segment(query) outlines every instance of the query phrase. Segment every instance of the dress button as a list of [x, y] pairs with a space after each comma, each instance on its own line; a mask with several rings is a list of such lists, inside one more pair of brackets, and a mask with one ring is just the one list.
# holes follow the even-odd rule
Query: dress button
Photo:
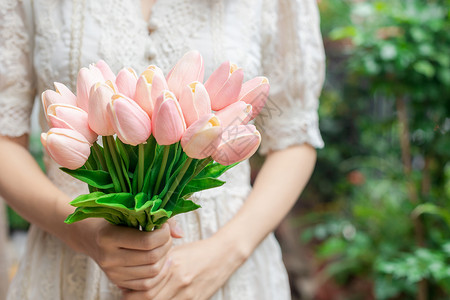
[[156, 51], [154, 47], [151, 47], [147, 48], [147, 58], [150, 60], [154, 59], [156, 56]]
[[157, 22], [153, 19], [150, 19], [148, 22], [147, 26], [148, 30], [150, 33], [154, 31], [158, 28]]

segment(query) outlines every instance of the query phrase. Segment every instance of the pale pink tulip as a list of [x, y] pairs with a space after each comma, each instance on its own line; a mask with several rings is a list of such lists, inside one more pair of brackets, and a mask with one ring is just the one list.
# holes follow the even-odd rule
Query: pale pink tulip
[[146, 111], [150, 118], [153, 113], [155, 103], [157, 99], [163, 91], [169, 89], [163, 73], [157, 66], [151, 65], [142, 73], [137, 82], [136, 89], [135, 97], [134, 99], [143, 110]]
[[203, 116], [211, 113], [211, 104], [208, 93], [202, 83], [195, 81], [184, 87], [179, 102], [183, 112], [187, 127], [188, 127], [193, 123]]
[[54, 82], [55, 90], [55, 91], [51, 90], [47, 90], [42, 93], [41, 97], [42, 103], [44, 110], [45, 113], [47, 113], [47, 109], [51, 104], [55, 104], [57, 103], [75, 105], [77, 104], [77, 99], [75, 95], [63, 84], [62, 83]]
[[159, 145], [169, 145], [178, 142], [181, 138], [186, 129], [185, 121], [180, 106], [175, 96], [172, 92], [165, 90], [158, 98], [155, 104], [155, 109], [152, 118], [152, 132]]
[[214, 71], [208, 79], [205, 84], [205, 86], [209, 94], [211, 102], [211, 106], [213, 110], [217, 111], [222, 109], [238, 100], [238, 97], [241, 90], [243, 79], [243, 70], [235, 65], [227, 61], [223, 63], [219, 68]]
[[222, 130], [219, 119], [213, 114], [209, 114], [203, 116], [191, 125], [182, 136], [181, 145], [184, 151], [190, 158], [201, 159], [208, 157], [216, 151], [220, 141]]
[[252, 105], [246, 103], [242, 101], [238, 101], [228, 106], [223, 109], [216, 112], [216, 116], [220, 119], [222, 126], [225, 127], [239, 125], [246, 125], [249, 120], [249, 118], [252, 114]]
[[119, 92], [130, 98], [134, 98], [136, 90], [137, 76], [135, 71], [131, 68], [123, 68], [117, 75], [115, 83]]
[[104, 78], [100, 70], [92, 64], [88, 68], [84, 67], [80, 69], [77, 79], [77, 106], [88, 112], [89, 102], [89, 96], [91, 89], [95, 84], [100, 82], [104, 82]]
[[105, 82], [107, 83], [98, 83], [92, 87], [90, 94], [89, 103], [89, 107], [88, 120], [90, 128], [99, 135], [106, 136], [113, 135], [115, 132], [107, 113], [107, 107], [111, 101], [111, 98], [115, 93], [114, 87], [110, 81]]
[[99, 60], [96, 64], [96, 66], [101, 72], [104, 78], [104, 80], [110, 80], [111, 82], [115, 82], [116, 78], [115, 74], [112, 71], [108, 64], [103, 60]]
[[41, 133], [41, 141], [44, 147], [52, 159], [61, 166], [71, 169], [76, 169], [82, 167], [86, 162], [90, 154], [90, 144], [81, 133], [71, 129], [61, 128], [52, 128], [46, 133]]
[[268, 94], [269, 94], [270, 86], [268, 79], [265, 77], [256, 77], [246, 82], [242, 85], [242, 89], [239, 95], [239, 100], [247, 103], [252, 105], [253, 109], [252, 114], [250, 119], [255, 118], [260, 112], [263, 108], [267, 100]]
[[146, 142], [151, 133], [151, 125], [149, 116], [135, 101], [121, 94], [117, 94], [113, 96], [107, 108], [110, 120], [118, 137], [123, 143], [135, 146]]
[[177, 63], [169, 73], [167, 77], [167, 81], [169, 89], [174, 93], [177, 99], [179, 99], [181, 95], [183, 88], [190, 83], [196, 81], [203, 82], [204, 76], [204, 68], [203, 59], [201, 55], [198, 51], [190, 51], [185, 54]]
[[82, 134], [88, 141], [91, 145], [97, 138], [97, 134], [91, 130], [88, 124], [88, 115], [85, 111], [78, 107], [72, 105], [64, 104], [53, 104], [48, 107], [47, 113], [47, 117], [48, 121], [50, 127], [57, 128], [65, 128], [75, 130]]
[[245, 160], [254, 154], [260, 145], [261, 138], [260, 134], [253, 125], [241, 125], [237, 126], [232, 126], [225, 128], [222, 134], [221, 141], [217, 149], [217, 151], [212, 154], [212, 158], [217, 162], [223, 165], [228, 165]]

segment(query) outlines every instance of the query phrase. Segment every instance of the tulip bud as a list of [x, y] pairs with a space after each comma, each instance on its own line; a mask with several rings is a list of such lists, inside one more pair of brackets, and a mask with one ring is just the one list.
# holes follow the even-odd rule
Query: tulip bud
[[198, 51], [190, 51], [185, 54], [177, 63], [169, 73], [167, 77], [167, 81], [169, 89], [173, 92], [177, 99], [181, 98], [181, 94], [184, 87], [190, 83], [196, 81], [203, 82], [204, 74], [204, 70], [203, 59]]
[[111, 102], [111, 98], [115, 93], [114, 89], [111, 82], [107, 81], [106, 83], [98, 83], [92, 87], [90, 94], [89, 105], [88, 122], [91, 129], [99, 135], [106, 136], [113, 135], [115, 132], [107, 113], [107, 105]]
[[180, 106], [175, 96], [172, 92], [165, 90], [158, 98], [155, 104], [155, 108], [152, 119], [152, 130], [155, 138], [159, 145], [169, 145], [178, 142], [181, 138], [186, 129], [185, 121]]
[[86, 162], [90, 154], [90, 144], [84, 137], [82, 134], [74, 130], [62, 128], [52, 128], [46, 133], [41, 133], [41, 141], [44, 147], [52, 159], [62, 166], [73, 170], [82, 167]]
[[95, 66], [100, 70], [104, 78], [104, 80], [108, 80], [112, 82], [115, 82], [116, 78], [115, 74], [112, 71], [107, 63], [103, 60], [99, 60], [96, 64]]
[[197, 81], [191, 83], [183, 88], [181, 97], [179, 101], [186, 122], [187, 128], [193, 123], [203, 116], [211, 113], [211, 105], [208, 93], [202, 83]]
[[62, 83], [54, 82], [55, 91], [51, 90], [47, 90], [43, 92], [41, 96], [43, 108], [44, 108], [44, 113], [47, 114], [47, 108], [52, 104], [60, 103], [61, 104], [68, 104], [76, 106], [77, 100], [76, 96]]
[[213, 114], [209, 114], [203, 116], [191, 125], [182, 136], [181, 145], [184, 151], [190, 158], [201, 159], [208, 157], [216, 151], [219, 144], [222, 131], [219, 119]]
[[84, 67], [80, 69], [77, 79], [77, 106], [81, 108], [86, 111], [88, 111], [89, 103], [88, 105], [89, 99], [89, 94], [92, 88], [96, 83], [103, 82], [104, 80], [103, 76], [100, 70], [95, 66], [91, 64], [88, 68]]
[[211, 155], [215, 161], [223, 165], [228, 165], [245, 160], [254, 154], [260, 145], [261, 138], [260, 134], [253, 125], [241, 125], [237, 126], [232, 126], [225, 128], [222, 134], [221, 141], [216, 152]]
[[216, 116], [219, 118], [222, 125], [224, 127], [239, 125], [243, 125], [248, 124], [249, 118], [252, 114], [252, 105], [246, 103], [242, 101], [238, 101], [228, 106], [223, 109], [216, 112]]
[[212, 109], [216, 111], [220, 110], [229, 105], [237, 101], [239, 94], [241, 90], [243, 78], [243, 70], [235, 65], [228, 62], [224, 62], [219, 68], [214, 71], [205, 83], [205, 87], [209, 94], [211, 101], [211, 105]]
[[163, 91], [168, 89], [167, 83], [165, 79], [162, 71], [157, 66], [151, 65], [142, 73], [137, 82], [136, 88], [135, 99], [136, 102], [151, 118], [153, 113], [155, 103], [157, 99]]
[[151, 128], [150, 119], [147, 113], [133, 100], [121, 94], [117, 94], [113, 96], [107, 108], [110, 121], [118, 137], [123, 143], [135, 146], [146, 142], [151, 133]]
[[97, 134], [91, 130], [88, 124], [88, 114], [82, 109], [72, 105], [62, 104], [53, 104], [48, 107], [47, 114], [49, 115], [47, 116], [49, 125], [52, 128], [64, 128], [71, 129], [77, 131], [83, 135], [88, 141], [91, 145], [97, 138]]
[[246, 82], [242, 85], [242, 89], [239, 95], [239, 100], [252, 105], [253, 109], [252, 114], [250, 119], [254, 119], [260, 112], [263, 108], [267, 100], [268, 94], [269, 94], [270, 86], [268, 79], [265, 77], [256, 77]]
[[131, 68], [123, 68], [118, 74], [116, 78], [115, 84], [116, 84], [119, 94], [120, 93], [130, 98], [134, 98], [136, 90], [137, 76], [136, 72]]

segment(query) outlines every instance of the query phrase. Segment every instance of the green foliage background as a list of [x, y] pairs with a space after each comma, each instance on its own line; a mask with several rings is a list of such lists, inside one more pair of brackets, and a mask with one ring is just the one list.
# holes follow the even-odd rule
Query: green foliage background
[[[450, 292], [450, 27], [449, 1], [382, 0], [372, 1], [322, 0], [320, 4], [323, 34], [328, 58], [327, 79], [321, 99], [320, 110], [321, 131], [326, 143], [325, 149], [320, 150], [316, 171], [304, 197], [315, 199], [314, 210], [301, 219], [308, 228], [303, 235], [303, 241], [317, 241], [316, 253], [318, 258], [326, 263], [325, 272], [344, 287], [356, 279], [373, 282], [373, 296], [378, 299], [448, 299]], [[367, 299], [362, 295], [355, 295], [356, 299]]]

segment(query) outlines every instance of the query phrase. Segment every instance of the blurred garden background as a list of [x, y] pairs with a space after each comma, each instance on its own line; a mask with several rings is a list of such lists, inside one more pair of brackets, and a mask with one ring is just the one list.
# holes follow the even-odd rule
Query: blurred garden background
[[[317, 167], [309, 184], [290, 215], [276, 232], [285, 253], [285, 261], [290, 275], [293, 299], [406, 299], [431, 300], [450, 299], [450, 21], [450, 0], [320, 0], [319, 4], [321, 13], [322, 30], [327, 56], [327, 76], [320, 102], [320, 127], [326, 146], [318, 152]], [[29, 225], [8, 208], [10, 233], [23, 232]], [[42, 153], [38, 133], [32, 137], [31, 150], [41, 162]], [[252, 161], [256, 171], [262, 158]]]

